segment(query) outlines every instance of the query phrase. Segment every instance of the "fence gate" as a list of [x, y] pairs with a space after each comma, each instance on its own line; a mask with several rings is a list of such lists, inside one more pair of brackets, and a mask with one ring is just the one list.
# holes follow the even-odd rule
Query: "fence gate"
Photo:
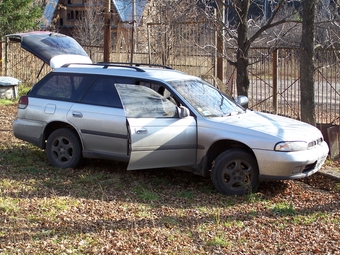
[[215, 84], [215, 46], [215, 33], [211, 29], [207, 23], [203, 22], [190, 23], [190, 22], [165, 24], [157, 23], [149, 23], [147, 26], [147, 38], [148, 60], [149, 63], [166, 65], [190, 74], [201, 77]]
[[[265, 111], [300, 119], [300, 79], [299, 66], [300, 68], [299, 55], [300, 49], [284, 48], [274, 50], [262, 48], [253, 48], [250, 53], [250, 65], [248, 70], [250, 81], [250, 87], [248, 93], [250, 101], [249, 105], [252, 109], [260, 111]], [[315, 92], [316, 114], [316, 119], [317, 123], [327, 123], [333, 125], [340, 125], [340, 64], [336, 50], [317, 50], [315, 60], [315, 81], [314, 88]]]

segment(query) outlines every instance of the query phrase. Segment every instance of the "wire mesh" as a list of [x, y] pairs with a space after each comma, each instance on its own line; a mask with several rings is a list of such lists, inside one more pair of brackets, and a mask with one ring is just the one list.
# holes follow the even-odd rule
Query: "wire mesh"
[[[225, 61], [224, 80], [219, 83], [215, 73], [216, 52], [213, 47], [206, 47], [213, 44], [215, 38], [213, 33], [203, 24], [181, 24], [169, 25], [159, 24], [154, 24], [150, 30], [149, 35], [146, 30], [139, 29], [139, 42], [134, 53], [135, 62], [140, 62], [167, 65], [190, 74], [201, 77], [223, 90], [227, 90], [231, 94], [236, 95], [236, 69]], [[277, 62], [274, 66], [273, 49], [261, 48], [252, 48], [249, 53], [250, 64], [248, 70], [250, 81], [250, 86], [248, 91], [249, 103], [249, 108], [259, 111], [274, 112], [274, 73], [277, 72], [277, 114], [300, 119], [300, 98], [299, 49], [283, 48], [277, 49]], [[340, 73], [339, 50], [317, 50], [315, 56], [315, 81], [314, 88], [315, 92], [316, 118], [317, 123], [323, 123], [340, 125]], [[20, 80], [26, 85], [32, 85], [46, 74], [52, 70], [48, 65], [43, 65], [42, 61], [20, 48], [19, 43], [9, 42], [6, 50], [2, 49], [2, 76], [11, 76]], [[94, 62], [102, 61], [103, 49], [99, 47], [84, 47]], [[112, 51], [111, 56], [112, 61], [116, 61], [121, 54], [131, 54], [127, 52], [120, 52]], [[225, 49], [225, 56], [231, 57], [235, 56], [235, 49]]]

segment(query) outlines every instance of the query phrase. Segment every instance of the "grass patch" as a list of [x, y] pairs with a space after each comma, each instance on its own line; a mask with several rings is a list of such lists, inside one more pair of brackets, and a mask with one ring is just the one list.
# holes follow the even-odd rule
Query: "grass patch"
[[152, 211], [150, 207], [148, 205], [142, 204], [138, 204], [136, 207], [136, 214], [138, 217], [139, 218], [144, 218], [151, 219], [153, 215], [152, 216]]
[[167, 217], [163, 217], [161, 220], [161, 221], [166, 227], [175, 226], [179, 224], [179, 221], [177, 217], [171, 216], [165, 216]]
[[13, 165], [17, 167], [25, 168], [27, 166], [40, 167], [48, 165], [48, 162], [45, 155], [44, 151], [30, 144], [23, 143], [25, 144], [19, 144], [9, 145], [13, 147], [7, 148], [4, 144], [1, 149], [2, 149], [4, 153], [0, 156], [0, 159], [4, 161], [4, 163]]
[[94, 173], [80, 174], [77, 182], [81, 184], [95, 184], [97, 183], [104, 178], [104, 173], [100, 172], [98, 173]]
[[336, 183], [335, 185], [335, 189], [338, 191], [340, 191], [340, 183]]
[[250, 203], [255, 203], [263, 201], [262, 195], [257, 193], [250, 193], [252, 194], [247, 194], [246, 197], [246, 201]]
[[303, 225], [307, 225], [321, 221], [326, 219], [327, 217], [325, 213], [321, 212], [318, 212], [307, 215], [294, 215], [292, 219], [292, 221], [296, 224]]
[[272, 210], [273, 214], [283, 216], [291, 216], [296, 214], [297, 213], [294, 208], [294, 207], [290, 202], [289, 204], [285, 203], [281, 203], [272, 207]]
[[[300, 181], [270, 182], [261, 183], [258, 193], [241, 196], [224, 196], [215, 190], [210, 180], [186, 172], [167, 170], [126, 171], [127, 164], [103, 160], [86, 160], [82, 167], [75, 169], [59, 169], [50, 166], [43, 151], [31, 145], [16, 140], [0, 143], [0, 254], [109, 254], [113, 253], [128, 254], [251, 254], [264, 252], [270, 254], [280, 254], [285, 250], [295, 254], [302, 252], [295, 242], [291, 242], [292, 235], [290, 230], [294, 228], [294, 236], [313, 236], [313, 242], [305, 242], [302, 253], [313, 254], [317, 247], [321, 254], [335, 254], [339, 247], [335, 245], [324, 246], [324, 239], [337, 245], [339, 230], [339, 184], [328, 191], [322, 188], [322, 184], [334, 184], [323, 177], [321, 184], [309, 190], [307, 184], [302, 186]], [[314, 234], [322, 231], [323, 237], [319, 238]], [[10, 131], [0, 135], [12, 135]], [[264, 246], [266, 250], [254, 248]], [[317, 175], [313, 181], [320, 181]]]
[[152, 180], [152, 185], [157, 187], [162, 186], [167, 186], [171, 184], [171, 181], [169, 179], [162, 177], [158, 177]]
[[224, 226], [227, 227], [233, 227], [242, 228], [244, 224], [243, 221], [237, 220], [232, 220], [234, 221], [229, 221], [224, 223]]
[[184, 190], [181, 190], [174, 192], [174, 196], [178, 198], [183, 198], [189, 200], [187, 201], [192, 201], [194, 197], [194, 192], [192, 191]]
[[0, 105], [5, 106], [17, 104], [17, 99], [13, 100], [15, 99], [12, 100], [8, 99], [0, 99]]
[[32, 193], [36, 191], [37, 191], [38, 184], [36, 180], [32, 179], [28, 179], [24, 182], [11, 179], [8, 178], [4, 178], [0, 180], [0, 194], [4, 194], [5, 195], [10, 194], [13, 196], [17, 196]]
[[159, 196], [152, 188], [144, 186], [139, 185], [133, 189], [136, 194], [138, 198], [147, 201], [155, 201], [159, 200]]
[[0, 197], [0, 212], [4, 213], [6, 215], [16, 213], [20, 211], [21, 209], [19, 202], [19, 199], [8, 198]]
[[43, 230], [40, 232], [38, 232], [32, 236], [32, 239], [36, 241], [45, 240], [47, 238], [53, 237], [55, 235], [56, 231], [51, 229], [47, 229], [49, 230]]
[[227, 242], [225, 237], [223, 234], [215, 236], [214, 237], [206, 243], [210, 246], [215, 246], [227, 248], [227, 247], [231, 246], [231, 243]]
[[73, 207], [75, 207], [79, 205], [79, 201], [62, 197], [54, 197], [52, 198], [39, 200], [37, 201], [33, 201], [36, 207], [37, 207], [38, 215], [36, 214], [30, 214], [29, 217], [30, 222], [41, 222], [39, 223], [48, 221], [52, 223], [53, 222], [57, 224], [58, 224], [60, 220], [59, 215], [64, 214], [68, 215], [67, 214], [68, 211]]

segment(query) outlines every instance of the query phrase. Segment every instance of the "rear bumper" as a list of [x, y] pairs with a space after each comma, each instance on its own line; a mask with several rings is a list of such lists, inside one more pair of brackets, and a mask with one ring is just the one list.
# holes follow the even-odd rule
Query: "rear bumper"
[[328, 155], [329, 149], [327, 144], [324, 142], [317, 146], [316, 146], [309, 150], [304, 151], [288, 152], [267, 151], [259, 150], [254, 150], [258, 162], [260, 175], [260, 180], [272, 180], [295, 179], [303, 178], [311, 175], [317, 172], [321, 168], [325, 161]]
[[16, 119], [13, 123], [13, 127], [14, 135], [17, 138], [28, 142], [40, 148], [44, 148], [44, 139], [43, 132], [46, 124], [44, 122], [40, 122], [31, 120]]

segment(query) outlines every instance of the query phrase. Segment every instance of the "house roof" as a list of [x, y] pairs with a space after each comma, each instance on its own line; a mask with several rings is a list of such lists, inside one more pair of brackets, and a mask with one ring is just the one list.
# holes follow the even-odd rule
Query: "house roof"
[[[110, 0], [113, 2], [111, 2], [115, 7], [120, 18], [122, 22], [128, 23], [132, 23], [134, 20], [138, 26], [140, 21], [147, 3], [147, 0]], [[51, 24], [55, 14], [59, 0], [47, 0], [43, 15], [44, 17], [44, 21], [42, 25], [44, 27], [49, 27]], [[113, 6], [110, 7], [113, 8]]]
[[121, 20], [123, 22], [131, 23], [135, 21], [137, 25], [138, 25], [140, 21], [147, 3], [147, 0], [112, 0], [112, 2], [116, 8], [117, 12], [118, 13]]
[[54, 16], [59, 0], [49, 0], [45, 1], [47, 2], [45, 7], [43, 15], [44, 17], [44, 21], [42, 25], [42, 27], [48, 27], [50, 26]]

